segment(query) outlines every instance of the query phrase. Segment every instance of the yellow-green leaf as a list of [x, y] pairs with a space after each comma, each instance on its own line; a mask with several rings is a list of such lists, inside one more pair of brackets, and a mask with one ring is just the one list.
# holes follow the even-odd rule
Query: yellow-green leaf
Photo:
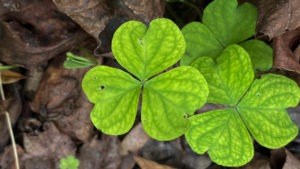
[[91, 119], [96, 128], [107, 134], [116, 135], [124, 134], [129, 131], [133, 124], [136, 116], [139, 98], [141, 87], [141, 83], [135, 79], [127, 73], [119, 69], [107, 67], [108, 66], [98, 66], [91, 69], [85, 76], [82, 81], [82, 87], [90, 101], [94, 103], [95, 105], [91, 113]]
[[189, 66], [182, 66], [169, 71], [158, 76], [150, 80], [145, 83], [143, 93], [142, 116], [142, 121], [144, 129], [150, 136], [158, 140], [169, 140], [177, 138], [184, 133], [189, 126], [188, 116], [193, 114], [200, 107], [205, 104], [208, 93], [208, 89], [207, 84], [203, 76], [195, 69]]
[[114, 55], [117, 60], [124, 68], [137, 77], [142, 81], [144, 81], [148, 79], [154, 75], [164, 70], [177, 62], [182, 56], [184, 52], [186, 47], [184, 39], [182, 34], [178, 27], [171, 20], [163, 18], [159, 18], [150, 22], [149, 28], [141, 22], [135, 21], [130, 21], [123, 24], [115, 33], [113, 37], [112, 44], [112, 51]]
[[255, 80], [249, 90], [245, 96], [241, 101], [238, 106], [238, 110], [245, 124], [251, 133], [254, 138], [262, 145], [269, 148], [279, 148], [285, 145], [296, 137], [298, 133], [298, 127], [292, 122], [285, 109], [289, 107], [294, 107], [298, 104], [300, 97], [300, 91], [297, 84], [293, 81], [285, 77], [278, 75], [273, 74], [269, 74], [264, 76], [260, 79]]
[[220, 165], [227, 166], [240, 166], [245, 164], [251, 160], [253, 156], [254, 152], [252, 140], [237, 111], [231, 109], [226, 109], [216, 110], [193, 116], [190, 118], [191, 124], [190, 129], [186, 132], [185, 136], [187, 140], [193, 151], [203, 155], [207, 150], [211, 159], [215, 162]]

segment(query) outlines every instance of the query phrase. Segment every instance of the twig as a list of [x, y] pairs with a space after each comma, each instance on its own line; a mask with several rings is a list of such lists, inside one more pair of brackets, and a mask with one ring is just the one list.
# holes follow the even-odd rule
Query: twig
[[[13, 152], [15, 160], [16, 169], [20, 169], [19, 165], [19, 161], [17, 151], [14, 135], [12, 128], [12, 126], [10, 116], [8, 111], [5, 111], [5, 113], [7, 124], [9, 131], [10, 136], [12, 144]], [[2, 83], [1, 71], [0, 73], [0, 88], [1, 98], [4, 103], [5, 99], [6, 101], [4, 92], [3, 88]]]

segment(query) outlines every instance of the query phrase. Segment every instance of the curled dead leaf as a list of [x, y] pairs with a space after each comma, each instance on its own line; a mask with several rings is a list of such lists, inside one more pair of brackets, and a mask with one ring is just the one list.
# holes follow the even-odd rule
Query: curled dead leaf
[[299, 169], [300, 165], [300, 160], [296, 158], [293, 154], [286, 149], [284, 148], [280, 149], [272, 150], [271, 155], [271, 167], [275, 169]]
[[22, 75], [22, 74], [8, 70], [7, 70], [0, 72], [2, 85], [3, 84], [11, 84], [19, 81], [20, 80], [24, 79], [26, 77]]
[[54, 3], [60, 11], [66, 14], [76, 22], [88, 33], [97, 41], [98, 45], [97, 49], [95, 51], [96, 54], [99, 54], [109, 52], [112, 36], [115, 30], [124, 22], [128, 20], [138, 20], [144, 22], [148, 22], [155, 18], [162, 17], [164, 13], [165, 0], [116, 0], [112, 1], [100, 0], [53, 0]]
[[142, 169], [175, 169], [175, 168], [160, 164], [157, 163], [153, 161], [149, 160], [143, 158], [138, 156], [134, 156], [134, 159], [141, 168]]
[[255, 35], [259, 38], [262, 38], [270, 40], [286, 32], [286, 31], [295, 29], [300, 26], [300, 1], [298, 0], [247, 0], [255, 4], [258, 8], [259, 16], [257, 26], [257, 35]]
[[300, 67], [299, 63], [300, 57], [300, 42], [299, 44], [300, 38], [300, 28], [297, 29], [293, 30], [292, 30], [285, 33], [280, 36], [276, 37], [273, 41], [274, 57], [274, 67], [285, 70], [297, 72], [299, 75], [300, 71]]
[[[63, 52], [68, 48], [80, 43], [84, 39], [88, 38], [88, 35], [74, 22], [63, 14], [58, 12], [54, 4], [50, 0], [30, 1], [15, 0], [17, 1], [9, 1], [5, 2], [7, 9], [0, 13], [0, 61], [10, 64], [19, 65], [29, 68], [47, 64], [48, 60]], [[13, 4], [17, 4], [18, 8], [17, 10], [12, 9]]]
[[22, 103], [18, 89], [19, 88], [15, 85], [13, 84], [11, 85], [4, 86], [4, 88], [6, 99], [3, 103], [3, 101], [0, 101], [0, 152], [3, 150], [4, 146], [8, 143], [9, 139], [9, 132], [7, 126], [7, 122], [6, 120], [4, 111], [6, 111], [9, 113], [11, 121], [13, 128], [17, 120], [21, 114], [22, 110]]
[[120, 150], [120, 154], [122, 155], [126, 155], [130, 152], [136, 152], [141, 148], [144, 146], [144, 145], [150, 138], [144, 131], [140, 122], [139, 124], [134, 127], [126, 136], [122, 141], [121, 143]]
[[80, 148], [78, 158], [80, 160], [80, 164], [79, 169], [119, 169], [120, 167], [121, 160], [119, 152], [119, 147], [120, 143], [117, 137], [103, 135], [101, 139], [100, 140], [95, 137], [88, 143], [85, 144]]

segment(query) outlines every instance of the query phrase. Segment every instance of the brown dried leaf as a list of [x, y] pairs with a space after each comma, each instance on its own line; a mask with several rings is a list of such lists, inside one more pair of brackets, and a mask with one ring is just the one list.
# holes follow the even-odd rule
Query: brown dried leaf
[[163, 16], [164, 12], [165, 0], [116, 0], [112, 1], [100, 0], [53, 0], [53, 1], [60, 11], [64, 13], [70, 17], [75, 21], [88, 33], [97, 41], [99, 45], [96, 53], [110, 52], [109, 51], [112, 35], [119, 25], [128, 20], [137, 20], [147, 22], [155, 18]]
[[209, 158], [207, 154], [203, 155], [196, 155], [191, 153], [185, 152], [183, 155], [183, 156], [182, 160], [184, 165], [190, 167], [188, 168], [205, 169], [212, 164], [212, 162], [210, 158]]
[[40, 114], [43, 118], [48, 119], [52, 119], [60, 130], [66, 133], [72, 137], [82, 141], [83, 142], [88, 142], [91, 138], [93, 134], [93, 126], [90, 120], [89, 113], [93, 106], [85, 97], [82, 91], [81, 86], [81, 80], [83, 76], [88, 69], [64, 69], [62, 65], [65, 57], [56, 57], [50, 64], [45, 72], [39, 87], [33, 100], [30, 104], [32, 110]]
[[96, 39], [97, 39], [100, 32], [104, 29], [106, 21], [110, 18], [110, 10], [108, 6], [107, 5], [105, 0], [53, 0], [53, 2], [57, 7], [60, 11], [64, 13], [70, 17], [75, 21], [87, 32]]
[[142, 127], [142, 124], [140, 123], [134, 127], [126, 136], [122, 141], [121, 143], [120, 150], [120, 154], [122, 155], [126, 155], [130, 152], [136, 152], [141, 148], [142, 148], [147, 141], [149, 141], [150, 137], [145, 133]]
[[[0, 155], [0, 168], [3, 169], [14, 169], [16, 168], [15, 163], [13, 149], [11, 145], [9, 147], [8, 145]], [[24, 154], [24, 150], [18, 145], [16, 145], [17, 155], [18, 153], [19, 160], [21, 160]], [[20, 168], [23, 168], [23, 164], [22, 162], [18, 163], [20, 164]]]
[[286, 149], [285, 148], [286, 158], [284, 165], [282, 169], [299, 169], [300, 167], [300, 163], [299, 159], [298, 159]]
[[252, 160], [250, 163], [245, 166], [237, 168], [238, 169], [271, 169], [270, 164], [271, 163], [267, 160], [263, 159], [255, 159], [257, 160]]
[[272, 169], [282, 169], [283, 166], [285, 162], [286, 156], [285, 149], [283, 148], [279, 149], [275, 149], [271, 151], [271, 155], [270, 164]]
[[9, 139], [9, 131], [8, 131], [6, 118], [4, 112], [5, 111], [7, 111], [9, 113], [12, 125], [13, 128], [15, 124], [21, 113], [22, 109], [22, 102], [18, 91], [16, 86], [14, 85], [6, 85], [4, 89], [6, 98], [5, 102], [0, 101], [0, 147], [0, 152], [2, 151], [4, 147], [7, 143]]
[[271, 165], [272, 169], [299, 169], [300, 167], [300, 163], [299, 159], [298, 159], [291, 153], [287, 150], [287, 149], [284, 148], [280, 149], [272, 150], [271, 155]]
[[48, 122], [44, 124], [44, 130], [42, 133], [38, 133], [37, 135], [34, 133], [24, 133], [23, 140], [24, 148], [26, 152], [25, 157], [23, 158], [29, 159], [39, 157], [45, 157], [51, 159], [55, 159], [57, 160], [68, 155], [70, 155], [75, 154], [76, 148], [75, 144], [74, 143], [69, 136], [65, 134], [60, 132], [55, 125], [51, 122]]
[[[48, 60], [77, 44], [78, 44], [89, 36], [71, 20], [63, 15], [64, 14], [58, 12], [54, 4], [50, 0], [31, 1], [15, 0], [17, 1], [0, 0], [1, 4], [4, 4], [5, 10], [0, 17], [0, 28], [1, 32], [0, 37], [0, 60], [8, 64], [20, 65], [29, 68], [37, 66], [37, 65], [46, 64]], [[16, 9], [13, 7], [16, 6]]]
[[280, 35], [288, 30], [292, 30], [295, 29], [300, 26], [300, 1], [298, 0], [248, 0], [251, 2], [255, 4], [258, 8], [259, 16], [257, 26], [257, 36], [260, 38], [268, 38], [268, 40], [270, 40]]
[[118, 169], [133, 169], [136, 164], [136, 163], [133, 158], [133, 155], [131, 154], [126, 154], [128, 155], [122, 156], [122, 161], [120, 165], [120, 168]]
[[104, 134], [100, 140], [95, 137], [91, 142], [85, 144], [80, 148], [79, 153], [78, 159], [80, 160], [80, 164], [79, 169], [119, 169], [120, 164], [121, 160], [119, 152], [119, 141], [117, 137], [108, 136]]
[[134, 156], [134, 159], [138, 164], [141, 168], [142, 169], [175, 169], [175, 168], [160, 164], [157, 163], [153, 161], [149, 160], [143, 158], [138, 156]]
[[54, 121], [58, 128], [65, 133], [66, 133], [72, 137], [85, 143], [89, 142], [94, 134], [94, 128], [90, 119], [90, 118], [89, 114], [92, 108], [92, 106], [90, 102], [89, 102], [85, 99], [82, 98], [86, 97], [82, 95], [76, 100], [75, 105], [72, 109], [73, 110], [71, 114], [67, 114], [58, 118], [55, 118]]
[[274, 38], [273, 42], [274, 54], [274, 67], [290, 71], [294, 71], [295, 72], [300, 73], [300, 66], [299, 64], [300, 54], [298, 49], [300, 46], [299, 42], [300, 38], [300, 28], [297, 29], [293, 30], [292, 30], [285, 33], [278, 37]]
[[7, 70], [0, 72], [2, 85], [3, 84], [11, 84], [16, 82], [20, 80], [25, 78], [26, 77], [22, 75], [22, 74], [8, 70]]
[[163, 142], [150, 139], [140, 150], [139, 152], [141, 155], [143, 157], [150, 160], [159, 162], [163, 161], [164, 163], [165, 164], [178, 167], [181, 168], [182, 166], [182, 151], [177, 145], [176, 140], [175, 140], [171, 142]]

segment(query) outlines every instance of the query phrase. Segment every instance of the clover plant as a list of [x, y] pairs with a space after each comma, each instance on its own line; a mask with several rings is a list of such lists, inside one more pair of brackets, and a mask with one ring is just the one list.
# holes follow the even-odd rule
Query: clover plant
[[202, 22], [192, 22], [185, 26], [182, 31], [186, 41], [187, 47], [186, 51], [181, 61], [181, 65], [189, 65], [199, 57], [208, 56], [215, 58], [229, 45], [239, 43], [249, 53], [252, 60], [253, 68], [264, 71], [270, 69], [272, 65], [272, 49], [262, 41], [253, 39], [247, 40], [255, 34], [256, 21], [257, 17], [257, 12], [256, 7], [248, 3], [245, 3], [239, 6], [237, 0], [214, 0], [205, 8], [203, 13]]
[[[253, 5], [245, 3], [238, 7], [237, 0], [215, 0], [205, 8], [202, 23], [198, 22], [191, 23], [184, 27], [181, 32], [175, 24], [168, 19], [162, 18], [155, 19], [147, 26], [139, 21], [129, 21], [120, 26], [115, 33], [112, 40], [112, 51], [117, 61], [125, 70], [104, 66], [96, 66], [87, 72], [82, 81], [82, 87], [87, 97], [94, 105], [90, 115], [94, 126], [106, 134], [119, 135], [128, 132], [134, 123], [140, 102], [141, 105], [141, 119], [145, 132], [156, 140], [172, 140], [184, 134], [193, 151], [200, 154], [207, 152], [213, 161], [224, 166], [240, 166], [245, 164], [253, 158], [254, 151], [252, 137], [260, 144], [268, 148], [280, 148], [295, 138], [298, 132], [298, 128], [290, 119], [285, 109], [296, 106], [300, 99], [300, 90], [295, 82], [283, 76], [272, 74], [267, 74], [255, 78], [255, 69], [264, 71], [272, 66], [272, 49], [261, 40], [246, 40], [255, 34], [256, 10]], [[224, 105], [224, 109], [218, 109], [195, 115], [194, 112], [207, 102]], [[169, 68], [181, 59], [181, 65], [189, 65], [171, 69]], [[75, 67], [82, 60], [75, 57]], [[83, 60], [83, 65], [90, 64]]]
[[140, 97], [142, 94], [142, 106], [141, 115], [143, 127], [146, 133], [157, 140], [170, 140], [181, 136], [189, 128], [190, 124], [188, 116], [193, 115], [196, 110], [205, 104], [208, 94], [208, 87], [205, 79], [198, 70], [190, 66], [181, 66], [165, 72], [162, 72], [180, 60], [185, 50], [186, 46], [183, 35], [179, 29], [171, 20], [160, 18], [152, 21], [148, 27], [143, 23], [136, 21], [129, 21], [120, 26], [115, 33], [112, 40], [112, 51], [119, 64], [125, 68], [128, 72], [120, 69], [104, 66], [96, 66], [87, 72], [82, 81], [82, 87], [88, 98], [95, 105], [91, 113], [91, 119], [96, 128], [107, 134], [118, 135], [128, 132], [134, 123], [139, 103]]
[[69, 156], [68, 156], [64, 158], [63, 157], [60, 161], [59, 168], [62, 169], [78, 169], [80, 163], [78, 159], [71, 155]]
[[272, 74], [267, 74], [258, 79], [254, 79], [254, 74], [249, 55], [243, 48], [238, 45], [229, 45], [215, 60], [210, 57], [201, 57], [194, 61], [192, 65], [198, 69], [205, 77], [209, 86], [209, 94], [207, 102], [212, 103], [225, 105], [226, 108], [203, 113], [190, 117], [191, 126], [185, 135], [189, 144], [194, 151], [201, 154], [207, 151], [212, 161], [224, 166], [240, 166], [247, 163], [252, 159], [254, 152], [251, 136], [260, 144], [268, 148], [278, 148], [285, 145], [297, 136], [298, 132], [298, 128], [290, 119], [285, 109], [289, 107], [293, 107], [297, 105], [300, 99], [300, 91], [297, 84], [292, 80], [280, 75]]

